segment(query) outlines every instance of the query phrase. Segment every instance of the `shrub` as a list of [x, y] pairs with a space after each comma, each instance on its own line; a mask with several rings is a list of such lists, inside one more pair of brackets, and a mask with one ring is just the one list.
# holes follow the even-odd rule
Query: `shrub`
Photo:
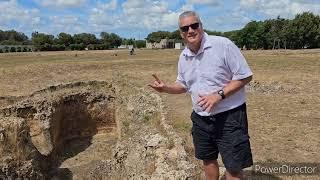
[[70, 44], [70, 46], [69, 46], [71, 50], [84, 50], [85, 49], [85, 45], [82, 43], [80, 44]]
[[8, 53], [9, 51], [9, 47], [7, 46], [4, 47], [5, 51], [3, 52]]
[[16, 52], [16, 48], [12, 46], [10, 49], [10, 52]]
[[95, 50], [95, 45], [94, 44], [90, 44], [87, 46], [88, 50]]

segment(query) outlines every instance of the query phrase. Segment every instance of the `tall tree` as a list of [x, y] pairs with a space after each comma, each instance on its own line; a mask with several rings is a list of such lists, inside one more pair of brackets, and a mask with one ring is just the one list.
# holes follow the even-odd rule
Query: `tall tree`
[[259, 23], [255, 21], [251, 21], [241, 30], [240, 37], [240, 44], [248, 49], [253, 49], [251, 48], [257, 49], [258, 47], [258, 37], [257, 32], [259, 28]]
[[292, 25], [296, 26], [296, 37], [299, 41], [300, 43], [297, 42], [297, 46], [298, 48], [302, 48], [306, 47], [307, 48], [313, 48], [317, 47], [319, 40], [319, 35], [318, 31], [320, 24], [319, 16], [315, 16], [315, 15], [309, 12], [304, 12], [304, 13], [296, 15], [295, 19], [291, 20], [293, 21]]
[[0, 30], [0, 40], [1, 44], [12, 45], [27, 44], [28, 42], [28, 38], [24, 33], [15, 31], [15, 30], [4, 31]]
[[59, 33], [59, 34], [57, 38], [58, 44], [62, 44], [66, 46], [68, 46], [73, 43], [73, 39], [71, 35], [63, 32]]
[[108, 34], [110, 33], [105, 32], [101, 32], [100, 35], [101, 39], [104, 44], [110, 44], [111, 47], [116, 47], [120, 46], [122, 42], [122, 38], [116, 34], [114, 33]]
[[223, 33], [218, 31], [212, 31], [205, 29], [203, 30], [209, 35], [222, 36]]
[[74, 34], [73, 39], [74, 43], [79, 44], [84, 44], [86, 46], [90, 44], [97, 44], [98, 41], [95, 35], [94, 34], [86, 33], [81, 33], [79, 34]]
[[45, 46], [47, 47], [53, 44], [54, 37], [55, 36], [42, 33], [34, 32], [32, 34], [32, 42], [36, 50], [40, 50]]
[[177, 30], [172, 32], [171, 33], [169, 37], [170, 39], [181, 40], [182, 40], [182, 38], [180, 34], [180, 32], [181, 31]]
[[163, 39], [167, 39], [170, 38], [171, 33], [167, 31], [156, 31], [158, 32], [153, 32], [148, 35], [146, 39], [148, 41], [152, 43], [156, 42], [160, 42], [162, 38]]

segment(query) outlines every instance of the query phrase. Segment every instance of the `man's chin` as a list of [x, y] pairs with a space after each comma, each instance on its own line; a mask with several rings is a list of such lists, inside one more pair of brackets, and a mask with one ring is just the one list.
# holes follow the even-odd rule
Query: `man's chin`
[[188, 42], [191, 44], [196, 44], [197, 42], [197, 38], [188, 38]]

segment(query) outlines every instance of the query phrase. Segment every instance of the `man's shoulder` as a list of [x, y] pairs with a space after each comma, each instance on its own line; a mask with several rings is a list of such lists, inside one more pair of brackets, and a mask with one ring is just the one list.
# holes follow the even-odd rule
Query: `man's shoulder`
[[220, 44], [218, 45], [224, 44], [228, 44], [232, 42], [229, 38], [221, 36], [212, 35], [208, 35], [207, 38], [208, 41], [212, 44]]

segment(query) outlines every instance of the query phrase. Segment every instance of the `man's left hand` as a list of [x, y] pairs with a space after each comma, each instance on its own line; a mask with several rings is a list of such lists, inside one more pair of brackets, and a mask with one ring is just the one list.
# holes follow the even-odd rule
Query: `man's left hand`
[[202, 110], [204, 110], [209, 113], [222, 99], [222, 97], [218, 94], [214, 93], [216, 94], [204, 95], [199, 95], [198, 105], [204, 109]]

